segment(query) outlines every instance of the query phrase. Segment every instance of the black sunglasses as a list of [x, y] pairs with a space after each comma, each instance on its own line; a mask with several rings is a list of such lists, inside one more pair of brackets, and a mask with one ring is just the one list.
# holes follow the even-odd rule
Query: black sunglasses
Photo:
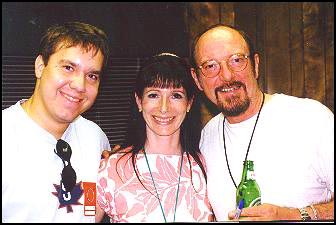
[[71, 154], [72, 156], [72, 151], [70, 145], [65, 141], [61, 139], [60, 138], [57, 142], [56, 147], [56, 151], [54, 148], [54, 152], [62, 159], [64, 166], [64, 167], [61, 174], [61, 189], [62, 187], [62, 182], [64, 187], [67, 192], [71, 192], [75, 186], [76, 182], [76, 173], [72, 167], [70, 162]]

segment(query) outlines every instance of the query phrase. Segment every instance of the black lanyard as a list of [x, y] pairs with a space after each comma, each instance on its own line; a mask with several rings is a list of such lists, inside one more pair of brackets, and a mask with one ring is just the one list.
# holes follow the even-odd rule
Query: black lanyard
[[[263, 93], [262, 92], [263, 96], [262, 103], [257, 116], [256, 120], [251, 136], [249, 144], [246, 153], [245, 160], [246, 162], [249, 151], [252, 140], [254, 133], [259, 117], [261, 110], [263, 107], [265, 98], [265, 94]], [[225, 125], [225, 118], [227, 117], [224, 117], [223, 122], [223, 139], [225, 154], [226, 161], [229, 173], [235, 187], [237, 188], [237, 186], [231, 173], [229, 165], [226, 151], [225, 136], [225, 129], [224, 131]]]

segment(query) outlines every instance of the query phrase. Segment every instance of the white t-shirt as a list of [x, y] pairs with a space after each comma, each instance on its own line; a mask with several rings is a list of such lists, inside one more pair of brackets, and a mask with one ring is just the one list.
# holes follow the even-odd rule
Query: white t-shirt
[[97, 177], [100, 159], [102, 150], [110, 148], [109, 142], [105, 134], [97, 124], [80, 116], [73, 122], [72, 122], [61, 138], [70, 144], [72, 150], [71, 164], [76, 173], [76, 185], [70, 195], [64, 197], [57, 197], [57, 192], [60, 188], [61, 173], [63, 168], [63, 163], [60, 157], [56, 155], [54, 151], [57, 141], [54, 136], [49, 133], [33, 121], [25, 112], [21, 106], [19, 101], [14, 105], [6, 109], [2, 110], [2, 222], [94, 222], [94, 216], [84, 216], [84, 193], [82, 188], [83, 182], [92, 182], [91, 185], [95, 185]]
[[[255, 177], [261, 191], [261, 203], [268, 203], [284, 207], [304, 207], [308, 205], [330, 201], [334, 188], [334, 114], [325, 106], [315, 100], [299, 98], [282, 94], [274, 94], [269, 102], [265, 103], [258, 121], [248, 155], [248, 159], [253, 160], [254, 164]], [[208, 182], [208, 196], [218, 222], [228, 220], [228, 213], [236, 207], [235, 197], [236, 189], [229, 174], [225, 156], [223, 137], [223, 114], [218, 114], [207, 123], [202, 132], [200, 147], [206, 162]], [[225, 119], [225, 139], [227, 155], [229, 166], [236, 185], [240, 183], [243, 167], [243, 163], [252, 132], [257, 116], [257, 114], [247, 120], [236, 124], [231, 124]]]

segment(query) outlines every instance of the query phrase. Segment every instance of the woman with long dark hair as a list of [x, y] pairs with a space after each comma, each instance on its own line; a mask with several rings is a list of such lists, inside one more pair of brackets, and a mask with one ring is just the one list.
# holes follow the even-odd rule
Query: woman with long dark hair
[[192, 115], [192, 108], [196, 89], [190, 71], [189, 64], [183, 59], [173, 54], [167, 53], [162, 53], [149, 59], [139, 71], [136, 81], [134, 95], [135, 104], [138, 111], [130, 121], [130, 126], [125, 146], [129, 146], [113, 153], [101, 169], [98, 176], [97, 203], [97, 221], [101, 220], [104, 210], [113, 222], [188, 222], [211, 221], [212, 213], [207, 197], [206, 186], [206, 173], [202, 157], [198, 146], [200, 133], [199, 118]]

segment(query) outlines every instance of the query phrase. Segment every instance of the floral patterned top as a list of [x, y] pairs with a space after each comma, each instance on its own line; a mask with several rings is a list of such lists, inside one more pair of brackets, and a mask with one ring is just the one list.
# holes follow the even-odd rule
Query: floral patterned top
[[[164, 218], [160, 206], [153, 183], [144, 154], [138, 154], [136, 161], [136, 165], [141, 181], [148, 190], [145, 189], [136, 176], [129, 154], [123, 157], [121, 152], [110, 156], [102, 165], [98, 174], [97, 191], [97, 202], [110, 218], [110, 222], [164, 222]], [[176, 222], [198, 222], [211, 221], [213, 217], [212, 212], [207, 196], [207, 192], [205, 180], [202, 171], [196, 162], [190, 157], [192, 172], [191, 177], [189, 161], [185, 152], [182, 166], [178, 199], [176, 209]], [[153, 177], [163, 208], [163, 210], [168, 222], [173, 222], [174, 216], [177, 189], [180, 170], [180, 161], [182, 157], [177, 155], [147, 154], [148, 161]]]

